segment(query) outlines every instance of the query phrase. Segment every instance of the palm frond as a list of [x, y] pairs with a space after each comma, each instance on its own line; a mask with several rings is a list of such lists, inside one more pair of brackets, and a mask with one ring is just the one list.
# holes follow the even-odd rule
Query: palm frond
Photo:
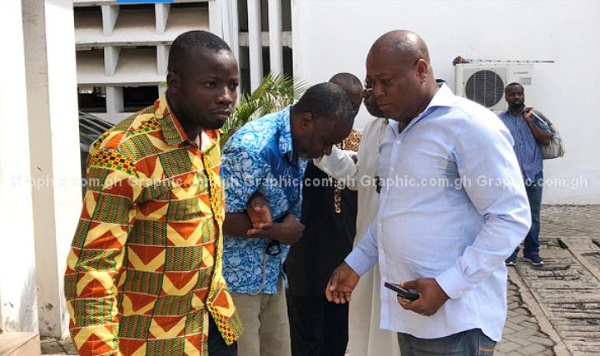
[[304, 81], [284, 75], [274, 75], [269, 72], [263, 79], [258, 87], [251, 93], [242, 96], [238, 105], [235, 107], [231, 116], [222, 128], [221, 143], [222, 145], [241, 127], [246, 123], [260, 117], [283, 109], [301, 97], [307, 86]]

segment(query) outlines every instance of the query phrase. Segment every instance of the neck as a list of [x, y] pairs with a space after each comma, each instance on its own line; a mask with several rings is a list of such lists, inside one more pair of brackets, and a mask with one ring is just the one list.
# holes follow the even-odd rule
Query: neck
[[190, 122], [181, 112], [177, 104], [176, 100], [172, 100], [170, 93], [167, 90], [166, 97], [170, 112], [173, 114], [182, 127], [187, 136], [189, 141], [195, 142], [198, 137], [200, 132], [201, 132], [203, 128]]
[[520, 114], [523, 110], [525, 106], [524, 105], [520, 105], [518, 106], [509, 106], [509, 112], [514, 115], [516, 115]]
[[400, 124], [400, 126], [404, 125], [405, 128], [414, 118], [415, 118], [425, 111], [425, 110], [432, 100], [435, 95], [439, 89], [439, 88], [435, 82], [434, 82], [430, 84], [425, 96], [424, 96], [418, 109], [412, 118], [404, 120], [398, 120]]
[[200, 133], [202, 132], [202, 128], [196, 125], [192, 125], [187, 122], [182, 120], [176, 115], [188, 138], [188, 140], [193, 141], [191, 142], [196, 142], [198, 138]]

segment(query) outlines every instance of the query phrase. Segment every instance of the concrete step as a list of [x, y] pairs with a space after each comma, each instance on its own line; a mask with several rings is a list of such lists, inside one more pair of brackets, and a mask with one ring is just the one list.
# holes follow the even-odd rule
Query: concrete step
[[0, 333], [0, 356], [37, 356], [41, 355], [41, 349], [39, 336], [35, 333], [17, 332], [6, 332], [4, 333]]

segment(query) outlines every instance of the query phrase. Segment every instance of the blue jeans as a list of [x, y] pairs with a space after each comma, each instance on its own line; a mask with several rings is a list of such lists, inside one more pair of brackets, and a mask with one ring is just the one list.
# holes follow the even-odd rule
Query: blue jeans
[[[539, 172], [532, 182], [525, 179], [525, 186], [530, 208], [532, 220], [531, 228], [525, 238], [524, 243], [524, 248], [523, 253], [524, 257], [530, 257], [539, 255], [540, 239], [539, 241], [540, 225], [540, 215], [542, 199], [543, 183], [543, 172]], [[517, 247], [511, 256], [516, 257], [520, 247]]]
[[427, 356], [434, 355], [457, 356], [493, 356], [494, 350], [496, 343], [488, 337], [479, 329], [472, 329], [436, 339], [421, 339], [408, 334], [398, 333], [398, 340], [402, 356]]

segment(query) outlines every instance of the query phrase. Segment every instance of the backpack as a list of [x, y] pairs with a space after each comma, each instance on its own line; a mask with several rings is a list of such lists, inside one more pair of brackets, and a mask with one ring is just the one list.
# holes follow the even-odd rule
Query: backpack
[[551, 121], [540, 112], [534, 109], [533, 112], [534, 117], [541, 122], [546, 124], [550, 129], [553, 136], [551, 139], [549, 144], [544, 145], [540, 145], [541, 150], [543, 159], [552, 159], [564, 156], [566, 150], [565, 149], [560, 134], [557, 129]]

